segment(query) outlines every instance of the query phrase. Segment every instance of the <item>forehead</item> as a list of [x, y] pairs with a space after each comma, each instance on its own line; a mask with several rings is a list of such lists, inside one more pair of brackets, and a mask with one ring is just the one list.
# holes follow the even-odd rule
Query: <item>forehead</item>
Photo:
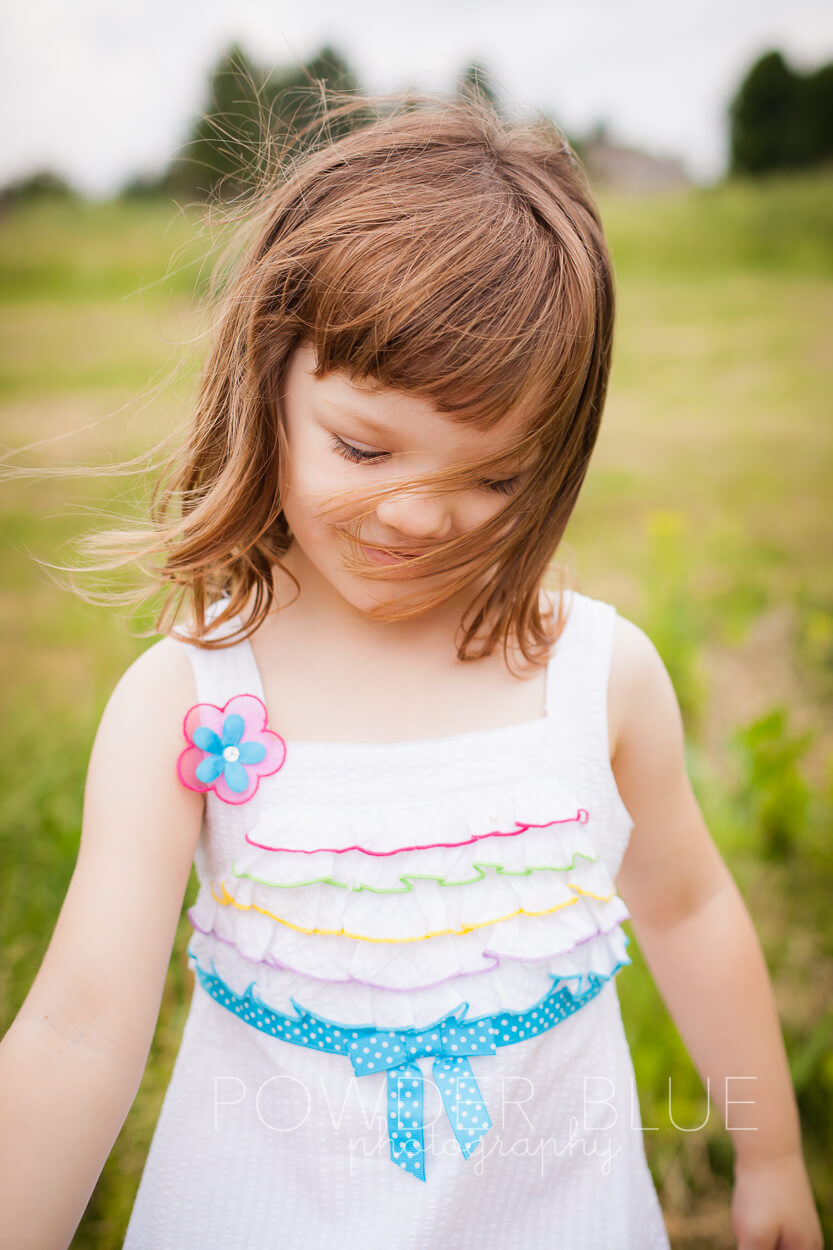
[[286, 391], [290, 419], [307, 416], [320, 421], [340, 423], [364, 441], [395, 443], [404, 450], [427, 446], [461, 458], [511, 453], [529, 428], [527, 414], [519, 409], [511, 410], [488, 430], [463, 412], [445, 413], [424, 398], [385, 387], [373, 379], [356, 379], [341, 370], [315, 376], [316, 359], [313, 348], [305, 344], [297, 348], [290, 363]]

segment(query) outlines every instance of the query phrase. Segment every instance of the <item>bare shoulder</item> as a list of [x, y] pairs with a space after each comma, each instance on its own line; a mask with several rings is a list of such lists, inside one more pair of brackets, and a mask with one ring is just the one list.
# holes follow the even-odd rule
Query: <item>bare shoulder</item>
[[693, 909], [731, 880], [705, 824], [686, 771], [684, 727], [678, 702], [668, 671], [651, 639], [632, 622], [620, 616], [616, 621], [609, 686], [609, 719], [611, 723], [612, 766], [617, 787], [634, 824], [616, 884], [625, 900], [635, 925], [666, 925]]
[[[126, 669], [112, 691], [99, 724], [93, 748], [88, 776], [87, 799], [100, 787], [108, 791], [108, 802], [113, 800], [112, 783], [117, 776], [122, 796], [135, 789], [134, 801], [141, 807], [167, 808], [194, 829], [197, 809], [202, 807], [202, 796], [183, 789], [176, 776], [175, 762], [184, 745], [183, 720], [188, 710], [197, 700], [196, 684], [192, 667], [184, 644], [174, 638], [164, 638], [149, 647]], [[85, 820], [81, 843], [89, 825]]]
[[121, 677], [113, 693], [119, 692], [118, 703], [129, 702], [134, 699], [145, 700], [160, 708], [169, 707], [177, 708], [181, 705], [183, 698], [191, 700], [184, 710], [196, 701], [197, 695], [193, 669], [187, 655], [185, 645], [178, 640], [170, 637], [165, 637], [153, 644], [133, 661]]
[[[87, 782], [82, 844], [98, 839], [105, 824], [112, 829], [113, 814], [122, 803], [131, 802], [133, 812], [143, 812], [145, 828], [143, 838], [147, 843], [165, 811], [194, 831], [202, 808], [202, 796], [183, 789], [176, 776], [175, 762], [184, 744], [183, 721], [188, 710], [197, 700], [196, 682], [185, 645], [175, 639], [165, 638], [152, 645], [127, 668], [115, 686], [102, 715], [93, 746]], [[95, 819], [106, 808], [107, 821]]]
[[608, 718], [611, 760], [621, 755], [635, 735], [646, 737], [671, 735], [682, 740], [682, 727], [678, 701], [665, 665], [654, 644], [645, 632], [628, 618], [616, 615], [608, 688]]
[[85, 786], [82, 831], [77, 863], [46, 956], [24, 1007], [27, 1015], [64, 1022], [69, 1036], [81, 1029], [121, 1051], [146, 1055], [203, 817], [204, 795], [184, 788], [177, 777], [176, 762], [184, 743], [182, 719], [196, 699], [195, 683], [185, 645], [166, 638], [152, 645], [128, 667], [111, 693], [95, 734]]

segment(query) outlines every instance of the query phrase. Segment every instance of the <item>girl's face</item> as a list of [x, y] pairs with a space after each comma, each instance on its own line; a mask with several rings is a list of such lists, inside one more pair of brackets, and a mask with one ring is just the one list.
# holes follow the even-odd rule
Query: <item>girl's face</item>
[[[484, 523], [500, 511], [519, 484], [521, 466], [515, 463], [503, 478], [434, 495], [411, 485], [416, 476], [450, 468], [475, 457], [505, 454], [516, 444], [521, 432], [521, 417], [512, 413], [487, 432], [452, 419], [422, 399], [366, 383], [355, 383], [341, 371], [316, 378], [314, 350], [304, 343], [295, 350], [289, 364], [284, 394], [284, 412], [288, 445], [287, 485], [284, 512], [294, 539], [296, 567], [303, 585], [303, 562], [308, 562], [345, 601], [362, 612], [411, 599], [421, 586], [431, 596], [460, 578], [460, 570], [415, 580], [381, 580], [350, 569], [345, 562], [351, 551], [349, 536], [358, 534], [360, 516], [369, 504], [357, 492], [395, 485], [400, 488], [381, 502], [360, 526], [363, 557], [379, 567], [426, 552]], [[344, 502], [325, 514], [324, 510], [340, 500]], [[393, 549], [397, 556], [388, 556], [381, 548]]]

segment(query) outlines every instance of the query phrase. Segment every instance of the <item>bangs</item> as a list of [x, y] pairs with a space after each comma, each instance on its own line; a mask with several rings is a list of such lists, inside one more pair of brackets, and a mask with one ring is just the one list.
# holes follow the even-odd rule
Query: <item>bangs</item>
[[522, 174], [500, 164], [479, 145], [423, 144], [416, 150], [400, 144], [395, 161], [387, 151], [328, 170], [316, 209], [292, 234], [292, 256], [285, 269], [281, 317], [289, 315], [315, 350], [319, 374], [340, 369], [357, 381], [367, 381], [424, 398], [440, 410], [489, 429], [512, 409], [527, 407], [534, 427], [574, 404], [588, 370], [593, 348], [596, 302], [591, 261], [584, 247], [565, 241], [565, 222], [539, 217], [517, 183]]

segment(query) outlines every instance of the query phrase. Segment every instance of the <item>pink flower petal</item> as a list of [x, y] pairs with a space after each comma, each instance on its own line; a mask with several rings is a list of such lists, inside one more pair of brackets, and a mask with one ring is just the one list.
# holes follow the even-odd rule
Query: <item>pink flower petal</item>
[[267, 727], [267, 712], [263, 703], [257, 696], [249, 694], [243, 694], [232, 697], [223, 710], [225, 716], [236, 714], [243, 718], [245, 725], [243, 737], [246, 740], [256, 739], [257, 735]]
[[180, 781], [186, 788], [203, 793], [212, 787], [200, 781], [196, 775], [196, 769], [205, 757], [206, 753], [199, 748], [192, 745], [184, 750], [177, 759], [177, 773]]
[[273, 774], [281, 768], [285, 760], [286, 754], [286, 746], [284, 741], [276, 732], [269, 730], [264, 730], [245, 738], [249, 741], [254, 741], [262, 744], [266, 752], [264, 759], [256, 764], [246, 766], [247, 770], [256, 772], [257, 776], [268, 776]]
[[183, 731], [187, 741], [193, 745], [193, 733], [199, 726], [205, 726], [221, 736], [223, 723], [225, 718], [222, 709], [212, 704], [205, 703], [192, 706], [186, 714], [183, 724]]
[[253, 774], [248, 766], [246, 770], [249, 777], [249, 783], [244, 791], [238, 793], [231, 790], [226, 780], [225, 775], [221, 774], [211, 787], [219, 798], [224, 802], [231, 805], [238, 805], [246, 802], [253, 797], [258, 788], [259, 778]]

